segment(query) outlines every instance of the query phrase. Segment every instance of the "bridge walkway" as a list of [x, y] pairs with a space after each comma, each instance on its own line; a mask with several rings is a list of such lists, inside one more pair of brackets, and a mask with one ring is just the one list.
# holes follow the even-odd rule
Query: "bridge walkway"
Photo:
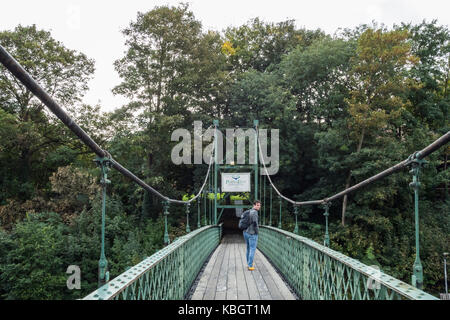
[[274, 268], [262, 253], [257, 249], [255, 256], [255, 270], [251, 271], [247, 270], [245, 254], [246, 254], [246, 246], [242, 235], [234, 233], [225, 235], [207, 263], [203, 271], [201, 271], [197, 285], [194, 292], [191, 297], [192, 300], [295, 300], [296, 296], [291, 291]]

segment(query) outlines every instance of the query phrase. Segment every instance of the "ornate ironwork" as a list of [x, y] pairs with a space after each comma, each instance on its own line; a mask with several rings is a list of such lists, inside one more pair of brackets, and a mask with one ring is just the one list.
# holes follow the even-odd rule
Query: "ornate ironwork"
[[372, 267], [365, 265], [358, 261], [306, 238], [287, 231], [267, 226], [261, 226], [258, 241], [258, 247], [280, 271], [301, 299], [308, 300], [390, 300], [403, 299], [426, 300], [438, 300], [435, 297], [406, 283], [396, 279]]
[[415, 227], [415, 236], [416, 254], [415, 261], [413, 267], [413, 274], [411, 280], [412, 285], [420, 289], [424, 288], [423, 287], [423, 269], [420, 258], [419, 230], [419, 192], [420, 184], [419, 179], [420, 169], [428, 162], [424, 160], [419, 158], [417, 152], [410, 156], [412, 170], [411, 168], [410, 172], [413, 176], [413, 182], [410, 183], [410, 187], [414, 189]]
[[106, 209], [106, 186], [112, 182], [107, 179], [107, 174], [111, 167], [111, 159], [108, 157], [96, 157], [95, 161], [101, 170], [101, 178], [100, 183], [102, 186], [102, 211], [101, 220], [102, 218], [101, 227], [101, 252], [99, 261], [98, 274], [98, 287], [109, 281], [108, 263], [106, 258], [105, 251], [105, 231]]
[[177, 300], [184, 299], [201, 268], [208, 257], [219, 244], [222, 234], [222, 225], [216, 226], [205, 226], [177, 239], [172, 243], [123, 273], [84, 298], [86, 300], [110, 300], [114, 299], [135, 300]]
[[187, 233], [191, 232], [189, 222], [190, 209], [190, 205], [188, 202], [186, 205], [186, 233]]

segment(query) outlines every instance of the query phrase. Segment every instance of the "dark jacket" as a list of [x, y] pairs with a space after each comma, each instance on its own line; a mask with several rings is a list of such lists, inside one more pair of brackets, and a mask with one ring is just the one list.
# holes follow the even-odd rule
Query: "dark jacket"
[[250, 224], [248, 228], [243, 231], [247, 232], [247, 233], [252, 235], [254, 234], [258, 234], [259, 230], [258, 223], [258, 211], [254, 209], [251, 209], [249, 215], [250, 213]]

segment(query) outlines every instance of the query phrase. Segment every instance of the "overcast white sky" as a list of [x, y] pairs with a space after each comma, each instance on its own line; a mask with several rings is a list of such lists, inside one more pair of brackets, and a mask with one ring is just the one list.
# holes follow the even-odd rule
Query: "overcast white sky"
[[[53, 37], [61, 42], [67, 47], [84, 53], [96, 61], [96, 72], [89, 84], [90, 89], [83, 101], [90, 104], [101, 104], [103, 110], [112, 110], [122, 105], [127, 101], [122, 97], [113, 95], [110, 90], [121, 81], [113, 67], [113, 62], [122, 56], [125, 50], [123, 37], [120, 31], [128, 25], [130, 21], [135, 20], [138, 11], [148, 11], [157, 6], [168, 4], [176, 5], [181, 1], [163, 0], [143, 0], [109, 1], [81, 0], [15, 0], [3, 2], [0, 7], [0, 30], [12, 30], [17, 24], [27, 25], [36, 24], [38, 28], [51, 31]], [[370, 23], [373, 19], [390, 27], [395, 23], [406, 22], [418, 23], [425, 19], [429, 21], [436, 18], [440, 24], [450, 26], [450, 0], [444, 0], [274, 0], [193, 0], [187, 1], [197, 20], [201, 20], [204, 30], [210, 29], [220, 31], [229, 26], [238, 26], [257, 16], [267, 22], [279, 22], [288, 19], [295, 19], [297, 27], [312, 29], [320, 28], [328, 33], [333, 34], [337, 28], [354, 27], [363, 23]]]

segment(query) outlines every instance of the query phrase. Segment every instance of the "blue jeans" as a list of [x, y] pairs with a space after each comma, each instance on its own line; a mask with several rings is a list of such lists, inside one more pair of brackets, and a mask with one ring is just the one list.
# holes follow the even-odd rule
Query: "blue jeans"
[[251, 267], [253, 264], [254, 257], [257, 245], [258, 235], [256, 234], [252, 235], [244, 231], [243, 233], [246, 244], [247, 249], [246, 252], [246, 256], [248, 267]]

